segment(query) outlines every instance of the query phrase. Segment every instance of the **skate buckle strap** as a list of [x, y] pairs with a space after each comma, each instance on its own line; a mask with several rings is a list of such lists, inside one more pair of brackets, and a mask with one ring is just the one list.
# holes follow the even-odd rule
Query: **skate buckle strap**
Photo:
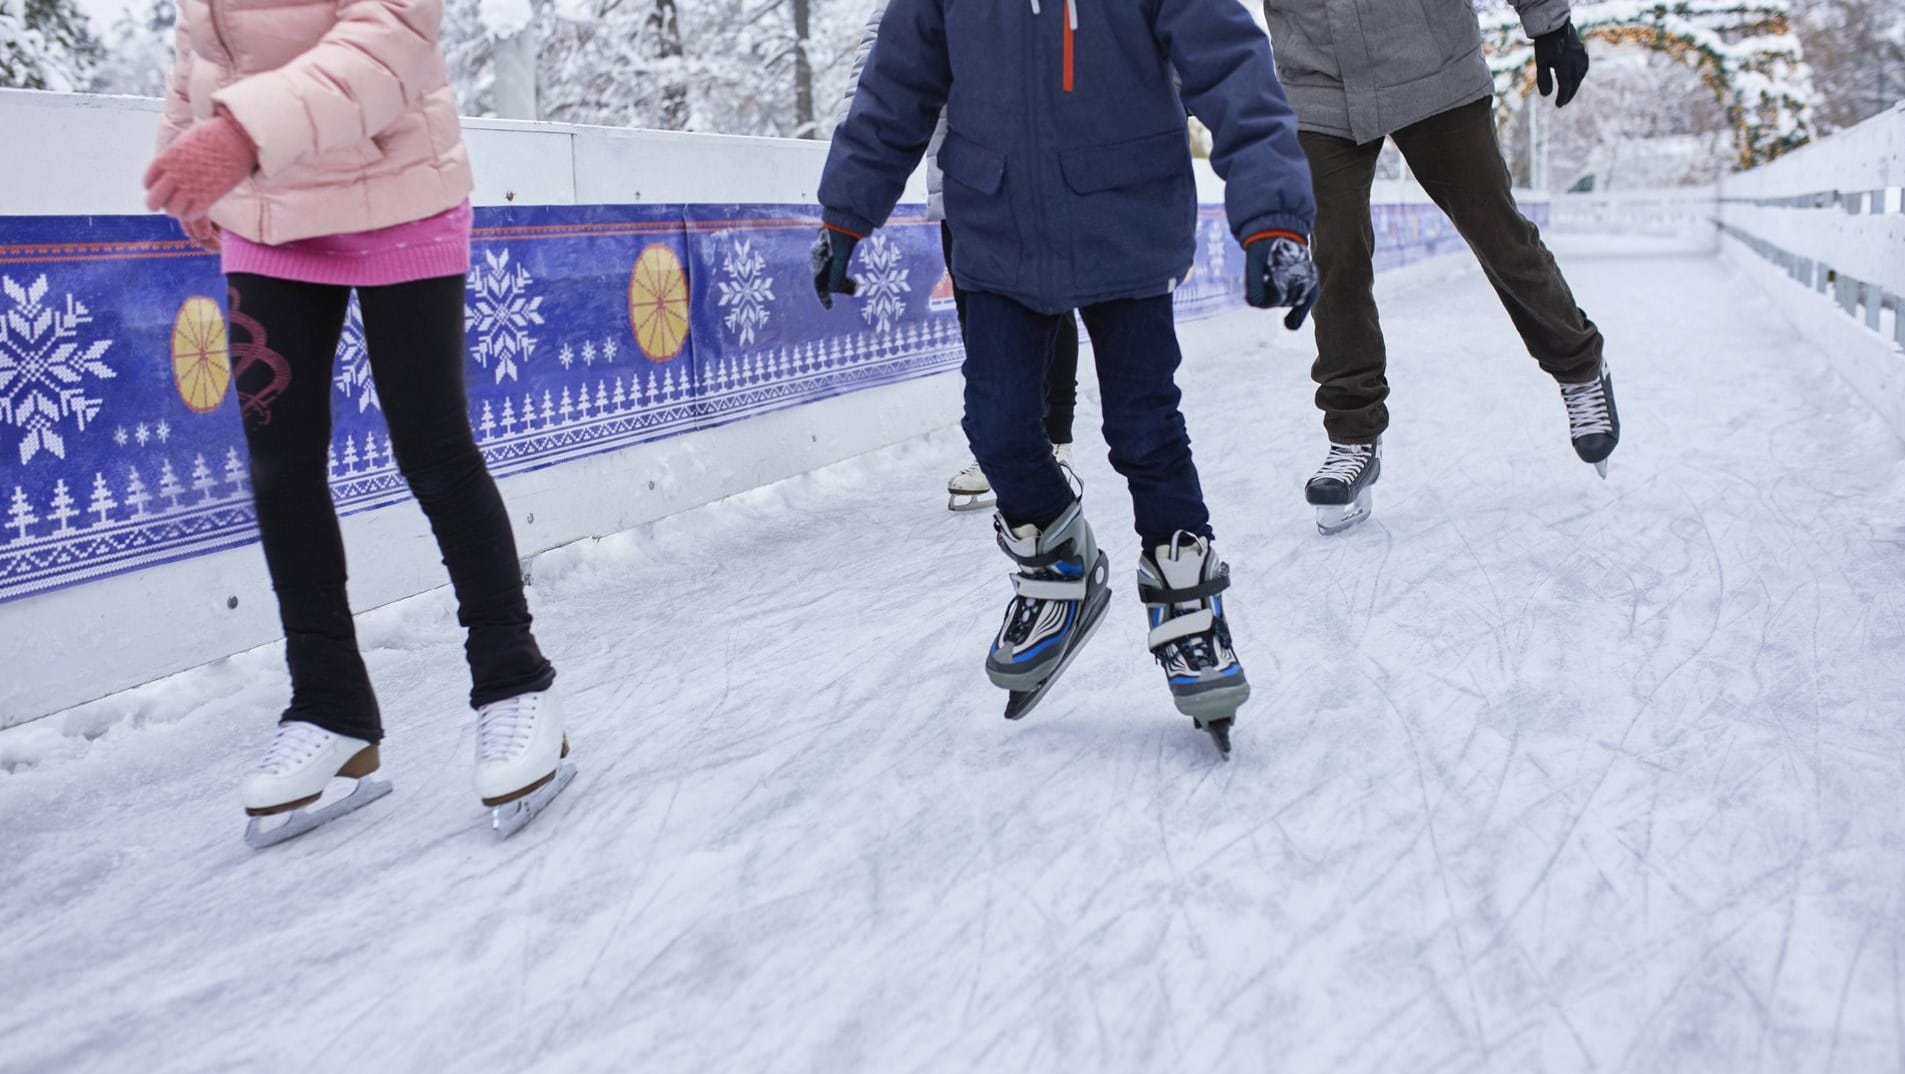
[[1196, 585], [1180, 589], [1164, 589], [1139, 584], [1140, 599], [1147, 604], [1177, 604], [1207, 599], [1227, 589], [1230, 583], [1229, 570], [1224, 570], [1214, 577], [1201, 582]]
[[1032, 578], [1016, 573], [1008, 574], [1019, 597], [1037, 600], [1059, 600], [1078, 601], [1085, 598], [1087, 590], [1087, 580], [1083, 577], [1076, 579], [1048, 579]]
[[1072, 556], [1074, 541], [1067, 540], [1058, 546], [1044, 552], [1021, 556], [1013, 550], [1002, 535], [998, 542], [1001, 549], [1019, 566], [1026, 569], [1037, 569], [1049, 567]]
[[1214, 627], [1214, 611], [1204, 608], [1165, 620], [1149, 633], [1147, 647], [1154, 651], [1164, 645], [1183, 638], [1205, 633]]

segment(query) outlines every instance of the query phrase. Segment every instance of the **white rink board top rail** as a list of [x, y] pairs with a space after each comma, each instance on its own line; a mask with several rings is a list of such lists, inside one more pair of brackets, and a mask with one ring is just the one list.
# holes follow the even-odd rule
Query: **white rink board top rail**
[[[823, 142], [466, 118], [462, 123], [477, 178], [473, 202], [479, 206], [686, 203], [812, 203], [828, 145]], [[141, 178], [149, 159], [162, 103], [155, 99], [0, 89], [0, 131], [10, 145], [26, 145], [34, 167], [0, 169], [0, 215], [144, 214]], [[923, 171], [914, 176], [902, 201], [923, 204], [925, 193]]]

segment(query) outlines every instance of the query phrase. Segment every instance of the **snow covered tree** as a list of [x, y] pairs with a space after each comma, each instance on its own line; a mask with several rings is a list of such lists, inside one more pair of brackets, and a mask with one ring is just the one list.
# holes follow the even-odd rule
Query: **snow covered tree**
[[154, 97], [163, 96], [166, 75], [172, 65], [175, 43], [176, 4], [171, 0], [145, 0], [140, 4], [121, 12], [109, 31], [103, 57], [94, 74], [92, 87], [96, 92]]
[[843, 93], [857, 36], [871, 7], [871, 0], [583, 0], [578, 6], [553, 5], [543, 13], [540, 65], [543, 117], [558, 121], [779, 136], [824, 137], [829, 133], [838, 94]]
[[[1742, 167], [1765, 161], [1806, 142], [1811, 136], [1808, 112], [1815, 95], [1786, 0], [1665, 0], [1651, 4], [1631, 0], [1592, 0], [1574, 5], [1571, 19], [1591, 49], [1596, 43], [1654, 50], [1693, 70], [1725, 111], [1735, 134], [1736, 159]], [[1532, 48], [1514, 11], [1501, 0], [1486, 0], [1482, 18], [1484, 42], [1505, 119], [1527, 100], [1535, 84]]]
[[1853, 125], [1905, 98], [1905, 5], [1896, 0], [1799, 0], [1794, 5], [1794, 29], [1801, 42], [1818, 94], [1814, 102], [1814, 118], [1823, 133]]
[[0, 0], [0, 87], [69, 91], [82, 90], [92, 84], [94, 70], [104, 53], [85, 16], [71, 0]]

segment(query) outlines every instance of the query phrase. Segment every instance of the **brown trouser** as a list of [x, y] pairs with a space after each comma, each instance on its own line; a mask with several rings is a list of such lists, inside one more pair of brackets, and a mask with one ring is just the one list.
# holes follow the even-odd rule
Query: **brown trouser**
[[[1577, 306], [1568, 285], [1534, 225], [1521, 215], [1512, 197], [1510, 178], [1499, 148], [1488, 98], [1447, 111], [1395, 132], [1392, 136], [1420, 183], [1468, 243], [1533, 357], [1560, 383], [1593, 380], [1599, 373], [1603, 342], [1600, 332]], [[1315, 398], [1332, 442], [1368, 443], [1388, 428], [1385, 346], [1373, 292], [1374, 234], [1370, 214], [1370, 193], [1382, 139], [1358, 145], [1346, 139], [1304, 131], [1299, 136], [1312, 170], [1317, 208], [1312, 250], [1321, 275], [1314, 315], [1318, 357], [1311, 373], [1319, 387]]]

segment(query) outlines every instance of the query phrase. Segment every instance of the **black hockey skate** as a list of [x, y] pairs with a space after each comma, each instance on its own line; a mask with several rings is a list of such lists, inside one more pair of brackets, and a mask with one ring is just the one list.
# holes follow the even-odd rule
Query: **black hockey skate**
[[1138, 584], [1151, 629], [1147, 644], [1166, 673], [1176, 707], [1208, 734], [1226, 761], [1231, 756], [1230, 732], [1237, 711], [1251, 694], [1246, 675], [1234, 651], [1220, 595], [1229, 586], [1229, 570], [1204, 539], [1179, 530], [1170, 542], [1140, 554]]
[[1326, 461], [1306, 484], [1306, 499], [1316, 510], [1317, 528], [1322, 535], [1332, 535], [1348, 529], [1368, 518], [1372, 508], [1371, 488], [1381, 474], [1381, 448], [1379, 439], [1369, 444], [1341, 444], [1332, 441]]
[[1019, 566], [1011, 576], [1016, 592], [1007, 608], [1004, 621], [985, 662], [990, 681], [1010, 692], [1005, 712], [1006, 719], [1018, 720], [1034, 708], [1100, 623], [1109, 600], [1108, 567], [1083, 516], [1081, 501], [1074, 500], [1066, 512], [1042, 531], [1019, 534], [1000, 516], [994, 516], [999, 545]]
[[1561, 384], [1560, 389], [1569, 419], [1571, 441], [1579, 459], [1593, 465], [1602, 479], [1606, 478], [1608, 470], [1607, 460], [1618, 444], [1620, 433], [1620, 424], [1609, 373], [1604, 360], [1598, 379], [1576, 384]]

